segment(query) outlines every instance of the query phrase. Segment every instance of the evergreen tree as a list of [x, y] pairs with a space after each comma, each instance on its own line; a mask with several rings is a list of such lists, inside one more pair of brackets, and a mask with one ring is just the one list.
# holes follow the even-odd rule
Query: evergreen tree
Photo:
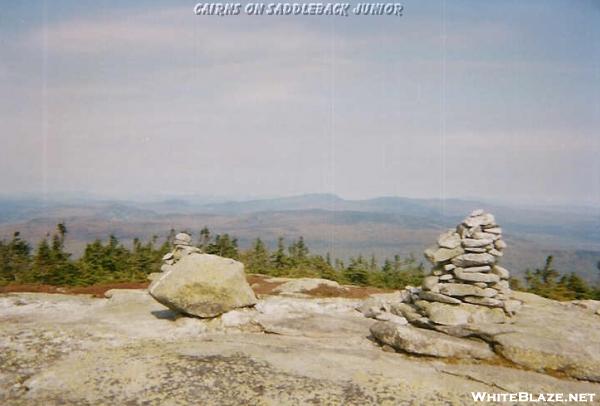
[[254, 273], [269, 274], [271, 270], [270, 256], [267, 248], [260, 238], [257, 238], [254, 243], [252, 248], [250, 252], [248, 253], [246, 263], [246, 268], [249, 273]]
[[368, 268], [368, 264], [364, 260], [362, 256], [357, 257], [359, 258], [351, 258], [350, 263], [344, 274], [345, 277], [350, 283], [363, 286], [368, 284], [369, 280]]
[[278, 239], [276, 251], [272, 255], [272, 263], [275, 269], [280, 270], [284, 269], [288, 264], [288, 258], [285, 252], [284, 239], [283, 237], [279, 237]]
[[13, 234], [13, 238], [8, 242], [0, 241], [0, 284], [25, 282], [32, 275], [29, 275], [31, 267], [31, 248], [29, 244], [20, 238], [20, 234], [18, 231]]
[[573, 299], [586, 299], [591, 297], [591, 289], [587, 285], [584, 280], [574, 273], [572, 273], [567, 277], [565, 277], [563, 283], [566, 287]]
[[208, 228], [206, 226], [200, 230], [199, 238], [198, 247], [204, 251], [205, 253], [208, 248], [211, 242], [211, 234]]
[[237, 259], [239, 256], [237, 238], [231, 238], [226, 232], [225, 234], [216, 236], [214, 242], [209, 244], [206, 248], [205, 252], [211, 254], [217, 255], [228, 258]]

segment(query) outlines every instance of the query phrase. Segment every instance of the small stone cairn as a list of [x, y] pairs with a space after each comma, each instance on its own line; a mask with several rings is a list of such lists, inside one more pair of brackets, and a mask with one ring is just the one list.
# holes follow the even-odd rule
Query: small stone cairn
[[496, 223], [494, 216], [480, 209], [472, 212], [455, 230], [451, 230], [439, 236], [436, 247], [425, 250], [425, 256], [433, 265], [432, 273], [424, 279], [421, 290], [418, 294], [418, 300], [448, 304], [458, 304], [465, 303], [493, 308], [502, 308], [509, 315], [513, 315], [520, 306], [520, 302], [510, 299], [509, 271], [498, 264], [498, 260], [503, 256], [503, 252], [507, 245], [502, 238], [502, 230]]
[[194, 253], [201, 253], [202, 251], [198, 248], [191, 245], [192, 239], [191, 235], [181, 232], [176, 235], [173, 241], [174, 247], [172, 251], [164, 255], [162, 259], [163, 260], [163, 268], [160, 269], [164, 272], [167, 267], [172, 265], [185, 256]]

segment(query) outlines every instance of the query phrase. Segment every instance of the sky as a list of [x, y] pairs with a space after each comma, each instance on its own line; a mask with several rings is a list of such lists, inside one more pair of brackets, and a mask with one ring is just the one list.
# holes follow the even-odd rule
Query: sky
[[600, 3], [594, 0], [404, 1], [404, 16], [334, 17], [296, 16], [195, 16], [193, 1], [24, 1], [3, 3], [0, 14], [0, 195], [31, 194], [45, 196], [62, 193], [124, 198], [189, 195], [239, 197], [285, 196], [309, 193], [333, 193], [353, 199], [387, 196], [442, 198], [474, 198], [515, 202], [600, 205]]

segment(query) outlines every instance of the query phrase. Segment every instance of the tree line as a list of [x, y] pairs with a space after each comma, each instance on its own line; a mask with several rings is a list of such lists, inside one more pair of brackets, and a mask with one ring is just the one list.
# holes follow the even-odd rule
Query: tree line
[[[9, 239], [0, 239], [0, 285], [13, 284], [43, 284], [59, 286], [84, 286], [102, 283], [137, 282], [147, 281], [147, 274], [160, 271], [162, 257], [173, 248], [174, 229], [162, 243], [156, 236], [147, 241], [137, 239], [128, 247], [111, 234], [106, 242], [98, 239], [86, 245], [81, 258], [75, 259], [65, 249], [65, 240], [68, 232], [64, 223], [60, 223], [52, 234], [45, 237], [34, 247], [17, 232]], [[347, 284], [397, 289], [408, 285], [419, 286], [424, 276], [424, 266], [413, 257], [403, 258], [396, 256], [380, 266], [374, 256], [367, 259], [361, 255], [351, 258], [348, 262], [338, 259], [333, 260], [329, 254], [324, 256], [312, 254], [302, 236], [288, 244], [280, 237], [273, 251], [258, 237], [249, 249], [243, 250], [238, 247], [238, 239], [227, 234], [213, 234], [206, 227], [201, 230], [196, 244], [203, 252], [235, 259], [244, 263], [246, 272], [275, 276], [324, 278]]]
[[[147, 275], [160, 270], [162, 256], [171, 250], [175, 233], [174, 229], [161, 243], [156, 235], [146, 242], [136, 238], [129, 248], [112, 235], [104, 242], [99, 239], [87, 244], [81, 257], [75, 260], [65, 249], [65, 240], [68, 232], [64, 223], [59, 223], [55, 231], [38, 242], [34, 248], [16, 232], [11, 239], [0, 239], [0, 285], [13, 284], [44, 284], [62, 286], [83, 286], [101, 283], [146, 282]], [[283, 237], [278, 238], [276, 247], [272, 250], [258, 237], [249, 249], [239, 249], [237, 238], [226, 234], [214, 234], [206, 227], [199, 232], [196, 244], [203, 252], [235, 259], [244, 263], [246, 272], [285, 277], [313, 277], [333, 280], [340, 283], [394, 289], [399, 289], [408, 285], [419, 286], [425, 274], [425, 266], [412, 255], [404, 258], [398, 255], [379, 263], [373, 255], [368, 258], [360, 255], [346, 261], [331, 258], [330, 254], [322, 255], [312, 254], [302, 236], [288, 244]], [[592, 287], [574, 273], [564, 275], [554, 269], [552, 256], [548, 258], [544, 267], [526, 272], [524, 284], [516, 278], [511, 281], [513, 288], [527, 291], [558, 300], [600, 298], [600, 286]]]
[[[562, 300], [587, 299], [600, 300], [600, 282], [595, 285], [589, 284], [582, 278], [574, 272], [566, 274], [562, 273], [554, 268], [554, 257], [549, 255], [546, 259], [543, 267], [533, 270], [527, 269], [524, 278], [524, 286], [518, 279], [512, 282], [513, 288], [520, 290], [524, 290], [545, 297], [556, 300]], [[598, 272], [600, 270], [600, 261], [597, 265]]]

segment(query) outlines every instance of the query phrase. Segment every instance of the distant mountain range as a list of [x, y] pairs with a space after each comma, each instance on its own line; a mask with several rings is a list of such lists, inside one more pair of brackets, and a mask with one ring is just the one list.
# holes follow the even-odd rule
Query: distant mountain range
[[260, 237], [272, 246], [280, 234], [288, 239], [304, 236], [312, 250], [319, 253], [331, 252], [332, 256], [346, 259], [359, 254], [368, 255], [374, 254], [381, 260], [396, 254], [407, 255], [412, 253], [419, 258], [426, 247], [433, 244], [441, 231], [454, 226], [474, 208], [483, 208], [493, 213], [503, 228], [509, 247], [503, 262], [518, 274], [528, 267], [541, 266], [546, 255], [555, 255], [557, 268], [564, 272], [577, 271], [589, 280], [595, 280], [599, 273], [595, 266], [600, 259], [600, 209], [585, 207], [520, 207], [465, 200], [416, 199], [397, 197], [383, 197], [365, 200], [347, 200], [331, 194], [311, 194], [291, 197], [241, 201], [222, 201], [190, 199], [175, 199], [143, 202], [100, 200], [52, 200], [0, 198], [0, 237], [8, 237], [16, 230], [20, 230], [25, 238], [36, 241], [52, 230], [57, 221], [65, 221], [70, 232], [67, 246], [77, 255], [86, 243], [96, 238], [106, 238], [111, 232], [126, 243], [135, 237], [148, 238], [153, 235], [166, 236], [171, 228], [188, 230], [196, 233], [205, 225], [217, 233], [229, 233], [238, 237], [242, 247], [249, 246], [254, 238]]

